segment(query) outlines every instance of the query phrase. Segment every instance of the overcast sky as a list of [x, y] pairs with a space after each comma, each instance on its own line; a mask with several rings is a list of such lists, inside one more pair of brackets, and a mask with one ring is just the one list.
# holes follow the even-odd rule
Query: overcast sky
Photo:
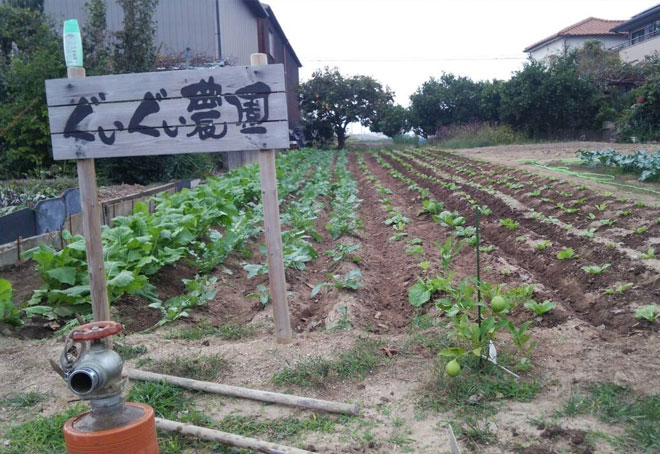
[[307, 80], [313, 71], [326, 65], [339, 67], [343, 73], [371, 75], [394, 90], [399, 103], [407, 105], [409, 96], [431, 76], [439, 76], [444, 71], [467, 76], [477, 80], [497, 78], [508, 79], [512, 72], [521, 68], [527, 56], [522, 51], [525, 47], [590, 16], [606, 19], [626, 19], [656, 4], [659, 0], [264, 0], [271, 6], [302, 63], [301, 80]]

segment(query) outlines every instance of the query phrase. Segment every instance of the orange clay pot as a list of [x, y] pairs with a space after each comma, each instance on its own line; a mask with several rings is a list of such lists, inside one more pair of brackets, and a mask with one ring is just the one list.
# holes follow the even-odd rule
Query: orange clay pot
[[144, 404], [128, 402], [127, 406], [143, 408], [144, 412], [140, 418], [122, 427], [95, 432], [79, 431], [73, 425], [87, 413], [84, 413], [68, 420], [63, 427], [63, 431], [68, 454], [158, 454], [158, 448], [154, 412], [150, 406]]

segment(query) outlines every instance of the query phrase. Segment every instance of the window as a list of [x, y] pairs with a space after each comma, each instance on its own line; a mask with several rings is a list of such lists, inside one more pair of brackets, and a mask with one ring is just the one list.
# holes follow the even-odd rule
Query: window
[[269, 28], [268, 34], [269, 48], [269, 52], [270, 56], [274, 58], [275, 54], [274, 50], [275, 48], [274, 38], [274, 34], [272, 30], [270, 29]]

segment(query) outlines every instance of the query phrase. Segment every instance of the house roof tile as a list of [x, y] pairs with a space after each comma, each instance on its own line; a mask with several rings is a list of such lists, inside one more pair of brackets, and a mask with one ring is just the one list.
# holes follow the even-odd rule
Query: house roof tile
[[612, 28], [622, 24], [626, 21], [622, 20], [609, 20], [592, 17], [590, 17], [563, 29], [553, 35], [546, 38], [531, 45], [524, 49], [524, 52], [528, 52], [535, 48], [540, 46], [546, 43], [562, 37], [593, 36], [616, 36], [621, 34], [610, 31]]

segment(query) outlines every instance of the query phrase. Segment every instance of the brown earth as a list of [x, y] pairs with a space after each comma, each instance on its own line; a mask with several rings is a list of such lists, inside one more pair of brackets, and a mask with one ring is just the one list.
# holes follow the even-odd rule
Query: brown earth
[[[423, 258], [406, 254], [407, 241], [419, 237], [424, 248], [424, 259], [430, 262], [429, 273], [439, 272], [439, 257], [432, 244], [445, 239], [446, 230], [426, 216], [417, 216], [421, 204], [402, 182], [391, 177], [372, 157], [365, 156], [369, 170], [384, 186], [392, 190], [390, 203], [413, 221], [405, 227], [409, 237], [388, 243], [394, 230], [382, 223], [387, 215], [373, 184], [366, 179], [351, 155], [350, 168], [359, 185], [365, 229], [357, 238], [343, 238], [339, 241], [360, 241], [360, 266], [365, 286], [356, 292], [325, 289], [317, 299], [310, 299], [311, 288], [329, 272], [343, 274], [354, 266], [348, 263], [332, 268], [329, 257], [318, 257], [302, 272], [287, 270], [292, 323], [296, 331], [293, 344], [277, 345], [272, 338], [271, 306], [260, 310], [258, 301], [247, 297], [259, 283], [267, 283], [264, 275], [248, 281], [242, 265], [264, 261], [257, 253], [250, 259], [234, 253], [212, 274], [218, 277], [218, 294], [207, 306], [192, 311], [191, 318], [150, 332], [127, 334], [121, 341], [128, 345], [146, 345], [148, 354], [127, 362], [132, 367], [145, 358], [156, 360], [177, 356], [220, 355], [231, 364], [222, 379], [224, 383], [361, 404], [362, 418], [339, 422], [334, 433], [307, 433], [294, 443], [303, 447], [312, 445], [322, 453], [449, 453], [447, 422], [456, 420], [452, 411], [440, 412], [420, 408], [420, 395], [434, 377], [436, 362], [434, 355], [415, 339], [436, 336], [436, 331], [421, 331], [410, 323], [415, 315], [407, 300], [407, 289], [422, 272], [417, 263]], [[558, 268], [524, 242], [514, 240], [523, 233], [535, 240], [548, 237], [559, 245], [574, 245], [590, 259], [610, 259], [616, 272], [639, 282], [644, 275], [627, 274], [625, 258], [602, 254], [591, 243], [567, 236], [560, 230], [521, 221], [520, 231], [509, 232], [499, 226], [499, 218], [513, 216], [509, 208], [492, 199], [486, 200], [495, 213], [484, 224], [484, 243], [496, 246], [492, 253], [482, 255], [484, 279], [509, 284], [540, 283], [539, 296], [560, 302], [558, 309], [531, 328], [538, 344], [533, 353], [534, 368], [526, 373], [540, 382], [542, 389], [532, 402], [501, 401], [496, 420], [487, 422], [497, 441], [489, 445], [470, 445], [464, 437], [458, 440], [464, 452], [536, 454], [569, 452], [576, 453], [619, 454], [619, 448], [596, 437], [593, 446], [582, 436], [599, 432], [616, 437], [624, 434], [624, 427], [604, 424], [591, 415], [552, 419], [573, 391], [604, 380], [630, 384], [638, 394], [656, 393], [660, 366], [657, 360], [660, 336], [657, 331], [629, 325], [631, 299], [613, 297], [589, 301], [589, 295], [609, 284], [598, 279], [588, 280], [563, 265]], [[57, 338], [27, 341], [0, 335], [0, 400], [21, 391], [47, 392], [46, 401], [29, 410], [0, 410], [0, 428], [61, 411], [72, 397], [59, 377], [49, 371], [47, 361], [58, 356], [62, 345]], [[384, 366], [362, 380], [330, 382], [321, 388], [275, 387], [271, 381], [274, 374], [291, 365], [313, 357], [332, 358], [350, 349], [357, 339], [366, 337], [381, 341], [392, 356], [383, 351]], [[284, 407], [197, 393], [191, 397], [199, 409], [214, 418], [236, 415], [271, 418], [292, 417], [307, 418], [311, 413]], [[199, 340], [169, 339], [169, 331], [204, 322], [220, 325], [229, 320], [257, 327], [252, 337], [228, 342], [214, 336]], [[180, 279], [195, 273], [183, 263], [163, 270], [154, 277], [160, 297], [173, 297], [182, 289]], [[474, 275], [475, 253], [468, 247], [454, 261], [457, 279]], [[468, 210], [469, 206], [439, 187], [432, 187], [433, 195], [452, 209]], [[351, 330], [327, 330], [341, 305], [347, 306]], [[320, 215], [316, 228], [324, 238], [313, 246], [321, 253], [334, 245], [323, 226], [328, 216]], [[611, 314], [600, 324], [599, 305], [626, 313]], [[630, 295], [647, 299], [646, 283]], [[128, 319], [143, 319], [144, 313], [124, 314]], [[528, 313], [512, 314], [516, 320], [531, 319]], [[189, 452], [212, 453], [211, 445]], [[249, 245], [256, 252], [261, 238]], [[553, 421], [540, 428], [537, 420]], [[430, 316], [437, 318], [437, 311], [428, 310]]]

